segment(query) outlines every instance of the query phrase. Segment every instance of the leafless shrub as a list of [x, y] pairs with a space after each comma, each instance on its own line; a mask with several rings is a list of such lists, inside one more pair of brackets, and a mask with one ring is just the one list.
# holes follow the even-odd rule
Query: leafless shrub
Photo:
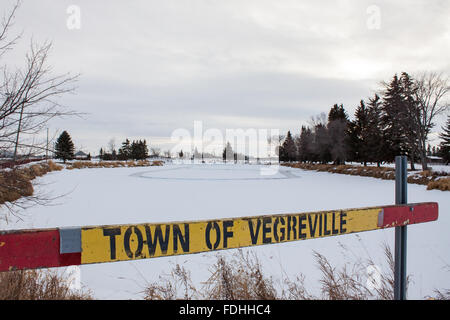
[[247, 252], [245, 255], [242, 250], [238, 250], [236, 254], [232, 256], [229, 262], [222, 256], [218, 256], [216, 264], [213, 265], [210, 278], [206, 281], [204, 291], [206, 299], [227, 300], [272, 300], [277, 298], [277, 293], [271, 277], [266, 276], [263, 272], [261, 264], [259, 259], [255, 253]]
[[[51, 198], [43, 195], [34, 196], [34, 188], [32, 182], [32, 180], [45, 174], [52, 171], [58, 171], [62, 169], [62, 167], [50, 161], [47, 163], [43, 163], [35, 164], [29, 167], [17, 168], [10, 170], [4, 170], [0, 171], [0, 207], [2, 206], [6, 208], [8, 213], [9, 213], [19, 218], [21, 217], [17, 214], [18, 209], [24, 209], [35, 204], [47, 204], [56, 198], [55, 197]], [[4, 218], [8, 219], [6, 214]]]
[[435, 295], [434, 297], [428, 297], [429, 299], [438, 300], [450, 300], [450, 289], [442, 290], [442, 291], [437, 289], [434, 291]]
[[442, 179], [432, 181], [428, 183], [427, 188], [427, 190], [438, 189], [442, 191], [450, 191], [450, 178], [440, 178]]
[[68, 277], [60, 275], [54, 271], [46, 270], [29, 270], [27, 271], [22, 270], [18, 271], [0, 272], [0, 300], [89, 300], [93, 299], [91, 291], [75, 290], [71, 289], [69, 284]]
[[193, 284], [190, 276], [190, 272], [178, 264], [172, 270], [170, 274], [168, 275], [159, 276], [159, 282], [150, 283], [145, 289], [144, 294], [144, 300], [174, 300], [179, 298], [187, 300], [196, 299], [200, 297], [198, 292]]
[[[201, 289], [195, 288], [188, 271], [178, 265], [172, 270], [171, 274], [164, 276], [160, 276], [159, 281], [148, 285], [145, 291], [145, 299], [201, 299], [224, 300], [274, 300], [278, 299], [291, 300], [317, 300], [321, 299], [332, 300], [392, 300], [394, 296], [394, 259], [390, 249], [385, 243], [383, 247], [386, 265], [385, 272], [380, 272], [377, 282], [372, 286], [368, 285], [369, 278], [367, 268], [376, 265], [371, 258], [365, 260], [358, 258], [349, 263], [344, 264], [341, 268], [337, 268], [323, 255], [317, 252], [313, 252], [314, 257], [321, 274], [320, 283], [320, 295], [312, 295], [305, 285], [305, 276], [301, 273], [292, 280], [286, 274], [279, 279], [274, 279], [264, 273], [260, 260], [254, 252], [245, 252], [240, 249], [230, 257], [226, 258], [222, 255], [217, 255], [217, 260], [210, 270], [210, 276], [203, 284]], [[437, 297], [446, 297], [445, 293], [440, 293]], [[407, 287], [411, 280], [409, 275], [407, 279]]]

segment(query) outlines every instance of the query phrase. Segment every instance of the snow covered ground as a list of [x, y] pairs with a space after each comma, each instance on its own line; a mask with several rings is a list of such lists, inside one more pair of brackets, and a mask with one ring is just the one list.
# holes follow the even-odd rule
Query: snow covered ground
[[[62, 197], [54, 200], [54, 206], [36, 206], [21, 213], [23, 221], [0, 221], [0, 229], [42, 228], [53, 227], [176, 221], [312, 211], [394, 204], [394, 181], [303, 170], [283, 167], [276, 174], [268, 175], [267, 166], [222, 164], [173, 164], [162, 167], [150, 167], [68, 170], [53, 172], [35, 180], [35, 188], [38, 193]], [[383, 271], [387, 269], [381, 245], [386, 241], [393, 249], [394, 239], [394, 229], [386, 229], [336, 237], [262, 246], [245, 249], [254, 251], [261, 257], [265, 271], [278, 279], [283, 273], [291, 277], [301, 272], [306, 276], [306, 286], [314, 293], [318, 293], [320, 275], [312, 255], [313, 249], [325, 255], [337, 266], [360, 257], [373, 259]], [[425, 186], [409, 184], [408, 189], [408, 202], [434, 201], [439, 203], [439, 221], [408, 227], [408, 273], [412, 275], [412, 284], [409, 291], [409, 298], [419, 299], [432, 294], [434, 289], [450, 288], [450, 193], [436, 190], [427, 191]], [[160, 274], [169, 272], [176, 263], [182, 264], [192, 272], [192, 278], [198, 283], [207, 279], [209, 267], [214, 263], [217, 252], [200, 254], [81, 266], [81, 281], [83, 285], [93, 290], [95, 297], [101, 299], [139, 299], [147, 282], [156, 281]], [[224, 255], [232, 254], [233, 250], [219, 252]]]

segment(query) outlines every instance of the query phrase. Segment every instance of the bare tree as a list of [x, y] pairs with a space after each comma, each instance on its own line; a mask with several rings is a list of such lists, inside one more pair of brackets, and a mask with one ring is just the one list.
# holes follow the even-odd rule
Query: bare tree
[[[30, 48], [25, 57], [25, 65], [21, 68], [11, 67], [5, 60], [7, 53], [14, 52], [17, 42], [22, 39], [22, 35], [12, 36], [10, 35], [16, 12], [20, 6], [20, 1], [17, 1], [10, 11], [5, 14], [0, 24], [0, 152], [9, 153], [14, 149], [14, 160], [19, 153], [28, 156], [43, 154], [48, 150], [50, 143], [40, 136], [46, 128], [48, 121], [56, 117], [80, 114], [68, 110], [58, 102], [58, 98], [74, 90], [74, 83], [78, 77], [68, 73], [54, 76], [48, 63], [48, 59], [52, 44], [48, 42], [41, 44], [37, 44], [32, 40], [30, 44]], [[26, 184], [27, 180], [14, 170], [14, 174], [8, 179], [0, 179], [0, 189], [13, 192], [19, 192], [24, 197], [16, 201], [7, 201], [2, 205], [14, 214], [14, 208], [20, 209], [25, 207], [21, 201], [32, 201], [32, 204], [41, 203], [46, 203], [50, 198], [39, 195], [32, 196], [33, 192], [31, 185]], [[30, 192], [26, 194], [14, 189], [19, 184], [21, 189], [28, 187]]]
[[165, 152], [164, 150], [164, 156], [167, 158], [171, 158], [171, 151], [170, 150], [166, 150]]
[[417, 103], [418, 112], [416, 112], [416, 121], [419, 144], [418, 148], [422, 166], [422, 170], [428, 170], [428, 163], [426, 153], [426, 146], [428, 135], [435, 124], [434, 122], [436, 117], [449, 109], [450, 103], [444, 99], [450, 91], [450, 82], [449, 78], [441, 73], [429, 72], [424, 72], [415, 76], [415, 99]]
[[14, 21], [14, 17], [20, 5], [19, 0], [3, 19], [0, 29], [0, 63], [4, 62], [0, 69], [0, 151], [13, 150], [16, 155], [19, 151], [23, 154], [34, 155], [45, 152], [47, 145], [45, 139], [39, 143], [38, 134], [42, 132], [49, 120], [59, 116], [72, 115], [77, 113], [67, 110], [57, 101], [60, 96], [74, 90], [74, 83], [78, 77], [69, 74], [53, 75], [48, 64], [48, 58], [52, 44], [47, 42], [40, 45], [31, 41], [29, 52], [26, 55], [26, 62], [25, 67], [11, 70], [4, 61], [5, 53], [14, 49], [21, 35], [10, 38], [8, 34]]
[[150, 149], [151, 155], [157, 157], [159, 157], [161, 152], [160, 148], [153, 147], [151, 148]]
[[268, 137], [267, 141], [269, 145], [274, 145], [276, 154], [278, 157], [278, 162], [280, 162], [280, 152], [284, 139], [285, 141], [286, 135], [278, 134], [279, 135], [274, 135], [270, 137]]
[[113, 154], [115, 151], [116, 146], [115, 139], [116, 138], [111, 138], [108, 143], [108, 147], [111, 154]]

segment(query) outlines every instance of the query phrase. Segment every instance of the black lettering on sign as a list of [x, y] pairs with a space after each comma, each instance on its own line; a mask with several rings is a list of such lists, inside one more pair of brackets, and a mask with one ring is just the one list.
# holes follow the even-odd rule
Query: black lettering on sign
[[184, 224], [184, 237], [183, 235], [178, 224], [174, 224], [173, 227], [173, 251], [176, 253], [178, 250], [178, 241], [179, 239], [183, 252], [189, 252], [189, 224]]
[[166, 225], [165, 231], [165, 235], [163, 236], [161, 225], [156, 225], [155, 230], [154, 236], [152, 239], [152, 234], [151, 229], [149, 225], [146, 225], [145, 228], [146, 236], [146, 240], [148, 248], [149, 253], [150, 257], [155, 255], [156, 248], [158, 243], [159, 243], [161, 250], [162, 254], [166, 254], [168, 246], [170, 230], [170, 225]]
[[322, 236], [322, 225], [323, 215], [321, 214], [319, 214], [319, 236]]
[[293, 239], [296, 240], [297, 238], [297, 233], [296, 228], [297, 224], [297, 220], [295, 216], [290, 217], [292, 218], [292, 225]]
[[[273, 235], [276, 242], [284, 241], [285, 239], [285, 221], [283, 217], [277, 217], [275, 220], [273, 227]], [[281, 237], [279, 237], [278, 232], [279, 230], [281, 234]], [[281, 223], [282, 227], [277, 226]]]
[[264, 244], [271, 243], [271, 238], [267, 235], [271, 233], [271, 227], [272, 221], [271, 217], [264, 217], [263, 220], [263, 227], [262, 231], [263, 233], [263, 237], [262, 241]]
[[[205, 238], [206, 244], [209, 249], [217, 249], [218, 246], [220, 242], [220, 238], [221, 234], [219, 224], [218, 226], [217, 222], [208, 222], [205, 232]], [[214, 228], [216, 232], [216, 240], [214, 244], [214, 247], [211, 243], [211, 228]]]
[[[134, 257], [138, 257], [142, 254], [143, 244], [143, 237], [141, 232], [138, 227], [130, 227], [125, 231], [124, 238], [124, 248], [127, 255], [131, 260]], [[137, 237], [137, 248], [134, 254], [133, 253], [130, 248], [132, 231], [133, 230]]]
[[324, 236], [330, 235], [331, 233], [331, 232], [328, 228], [327, 230], [327, 225], [328, 215], [326, 212], [324, 215]]
[[291, 216], [287, 216], [287, 240], [290, 240], [291, 228]]
[[223, 247], [226, 248], [228, 247], [228, 238], [233, 237], [233, 232], [228, 230], [229, 228], [233, 226], [234, 222], [231, 220], [227, 220], [229, 221], [223, 221]]
[[261, 221], [262, 220], [258, 219], [257, 220], [256, 230], [254, 230], [254, 226], [251, 218], [248, 221], [250, 234], [251, 240], [253, 245], [256, 245], [257, 243], [259, 232], [259, 231], [261, 227]]
[[298, 216], [299, 224], [299, 239], [306, 239], [306, 233], [304, 231], [306, 228], [306, 222], [305, 224], [306, 219], [306, 215], [300, 215]]
[[116, 241], [115, 236], [120, 235], [121, 233], [121, 229], [119, 228], [112, 228], [108, 229], [103, 229], [103, 235], [105, 236], [109, 236], [110, 238], [110, 256], [111, 260], [115, 260], [116, 258]]
[[334, 235], [339, 234], [339, 230], [337, 229], [336, 228], [336, 215], [334, 211], [332, 214], [332, 234]]
[[316, 229], [317, 229], [317, 225], [318, 215], [316, 214], [314, 214], [314, 223], [312, 223], [312, 215], [310, 214], [308, 214], [308, 219], [310, 234], [311, 237], [315, 237]]
[[283, 227], [281, 228], [280, 229], [281, 234], [280, 241], [284, 241], [286, 236], [285, 234], [286, 232], [285, 223], [285, 219], [282, 217], [280, 217], [280, 222]]
[[342, 234], [346, 232], [347, 231], [345, 227], [344, 229], [344, 225], [346, 224], [346, 219], [347, 213], [346, 213], [342, 211], [341, 210], [340, 217], [340, 233]]

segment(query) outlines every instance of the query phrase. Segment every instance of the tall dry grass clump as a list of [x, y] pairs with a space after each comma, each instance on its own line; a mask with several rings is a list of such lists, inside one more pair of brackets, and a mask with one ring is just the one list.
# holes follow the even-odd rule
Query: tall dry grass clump
[[93, 299], [92, 295], [89, 291], [75, 290], [71, 289], [69, 283], [68, 278], [57, 274], [56, 272], [48, 270], [19, 270], [21, 271], [0, 272], [0, 300], [89, 300]]
[[50, 161], [47, 163], [41, 163], [21, 168], [18, 168], [10, 170], [4, 170], [0, 171], [0, 205], [8, 202], [12, 202], [21, 198], [22, 197], [29, 197], [33, 195], [34, 190], [31, 181], [37, 177], [40, 177], [49, 172], [54, 171], [58, 171], [62, 169], [62, 167]]
[[212, 268], [210, 277], [205, 283], [204, 292], [206, 299], [221, 300], [272, 300], [277, 299], [277, 292], [274, 286], [273, 279], [264, 273], [259, 259], [255, 253], [248, 252], [245, 254], [240, 250], [228, 260], [222, 256], [218, 256], [216, 264]]
[[[259, 259], [256, 254], [249, 251], [245, 255], [241, 249], [226, 259], [223, 255], [218, 255], [216, 263], [210, 268], [210, 276], [198, 289], [192, 282], [189, 271], [177, 264], [170, 274], [159, 277], [158, 281], [149, 284], [144, 292], [144, 299], [151, 300], [184, 299], [242, 300], [331, 300], [392, 300], [394, 296], [394, 258], [389, 247], [384, 245], [385, 262], [387, 266], [384, 271], [379, 274], [373, 286], [368, 285], [369, 277], [367, 273], [368, 267], [376, 264], [370, 259], [365, 261], [358, 259], [349, 264], [345, 264], [339, 268], [335, 267], [325, 256], [317, 252], [313, 253], [316, 263], [321, 275], [320, 282], [320, 294], [311, 294], [305, 284], [305, 276], [301, 273], [292, 279], [286, 276], [276, 279], [266, 274]], [[407, 279], [407, 287], [411, 280], [409, 275]], [[441, 293], [441, 297], [445, 297], [445, 293]]]
[[69, 164], [65, 167], [69, 170], [75, 169], [94, 168], [107, 168], [130, 167], [137, 167], [158, 166], [162, 166], [164, 162], [160, 161], [139, 160], [137, 161], [132, 160], [130, 161], [102, 161], [98, 162], [82, 161], [77, 161]]
[[450, 178], [443, 178], [429, 182], [427, 186], [427, 190], [438, 189], [442, 191], [450, 191]]
[[272, 300], [277, 298], [277, 293], [272, 278], [265, 275], [258, 257], [253, 253], [249, 252], [245, 254], [240, 250], [229, 259], [225, 259], [222, 255], [218, 255], [216, 263], [211, 267], [210, 276], [203, 284], [201, 289], [196, 288], [191, 279], [191, 273], [183, 267], [178, 264], [173, 268], [170, 274], [160, 276], [158, 281], [148, 284], [144, 292], [144, 299], [151, 300], [195, 299], [218, 300]]
[[[382, 167], [362, 166], [348, 165], [318, 164], [308, 163], [285, 163], [284, 166], [308, 170], [314, 170], [320, 172], [326, 172], [351, 175], [377, 178], [385, 180], [395, 180], [395, 172], [394, 168]], [[442, 191], [450, 191], [450, 178], [448, 177], [449, 173], [429, 170], [410, 174], [407, 179], [408, 183], [423, 185], [427, 185], [427, 190], [438, 189]]]

